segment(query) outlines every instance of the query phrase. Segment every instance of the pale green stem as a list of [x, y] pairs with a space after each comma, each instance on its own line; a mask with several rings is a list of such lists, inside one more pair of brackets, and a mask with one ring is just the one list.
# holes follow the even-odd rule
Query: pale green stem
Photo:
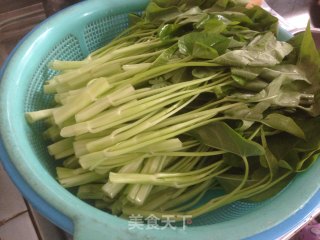
[[120, 100], [124, 97], [126, 97], [134, 94], [135, 93], [135, 89], [131, 85], [127, 85], [122, 88], [118, 89], [111, 93], [99, 99], [90, 105], [83, 109], [75, 115], [75, 118], [77, 122], [82, 122], [92, 118], [103, 111], [112, 106], [115, 106], [115, 101]]
[[53, 112], [53, 116], [57, 124], [61, 124], [62, 123], [73, 116], [82, 109], [94, 101], [97, 97], [105, 92], [112, 87], [110, 86], [109, 82], [105, 79], [107, 78], [97, 78], [90, 83], [85, 91], [77, 96], [74, 100], [66, 105], [63, 106], [54, 110]]
[[[112, 199], [116, 197], [120, 191], [124, 188], [126, 184], [118, 183], [114, 183], [109, 181], [102, 187], [102, 191], [106, 194]], [[137, 172], [140, 170], [143, 160], [143, 158], [140, 159], [122, 167], [118, 172], [121, 173], [128, 173]]]

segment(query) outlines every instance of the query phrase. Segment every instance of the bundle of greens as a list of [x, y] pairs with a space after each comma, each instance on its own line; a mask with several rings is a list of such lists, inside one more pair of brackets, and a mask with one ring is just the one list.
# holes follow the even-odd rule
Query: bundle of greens
[[[49, 125], [43, 136], [53, 142], [48, 147], [49, 154], [62, 162], [57, 169], [57, 179], [65, 188], [78, 187], [77, 197], [93, 201], [97, 207], [109, 210], [114, 214], [125, 216], [138, 213], [144, 216], [154, 215], [161, 218], [164, 213], [176, 216], [183, 214], [198, 216], [238, 200], [251, 201], [261, 201], [273, 196], [286, 186], [295, 174], [305, 170], [315, 162], [320, 153], [320, 76], [319, 72], [320, 58], [308, 27], [305, 33], [296, 36], [287, 42], [277, 41], [278, 20], [258, 6], [249, 9], [245, 7], [246, 1], [232, 0], [152, 0], [142, 16], [129, 14], [130, 27], [108, 44], [92, 53], [83, 61], [52, 61], [50, 67], [61, 72], [45, 83], [44, 92], [54, 95], [56, 107], [25, 114], [29, 122], [44, 121]], [[223, 193], [199, 204], [205, 193], [222, 189]]]

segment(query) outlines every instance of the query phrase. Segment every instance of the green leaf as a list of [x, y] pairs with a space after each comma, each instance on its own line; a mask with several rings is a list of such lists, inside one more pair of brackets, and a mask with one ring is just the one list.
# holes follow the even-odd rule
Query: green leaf
[[179, 83], [183, 81], [187, 81], [186, 80], [192, 79], [192, 77], [188, 71], [186, 71], [186, 68], [180, 68], [182, 69], [177, 69], [177, 70], [172, 72], [172, 76], [170, 80], [173, 83]]
[[226, 153], [224, 154], [223, 155], [223, 160], [226, 164], [236, 168], [244, 168], [244, 164], [242, 158], [237, 155], [236, 155], [232, 153]]
[[294, 49], [293, 50], [286, 58], [284, 61], [285, 64], [292, 64], [296, 65], [298, 61], [299, 54], [301, 45], [304, 35], [304, 33], [302, 32], [297, 34], [296, 34], [291, 38], [287, 41], [290, 45], [292, 45]]
[[320, 145], [319, 148], [313, 151], [306, 153], [301, 159], [298, 163], [296, 167], [296, 170], [299, 172], [307, 170], [315, 161], [317, 161], [320, 155]]
[[153, 62], [152, 67], [156, 67], [164, 65], [168, 63], [173, 57], [176, 52], [177, 52], [178, 48], [177, 44], [175, 44], [173, 45], [162, 52], [158, 58]]
[[277, 113], [271, 113], [260, 122], [272, 128], [286, 132], [287, 132], [295, 136], [300, 138], [305, 139], [305, 135], [303, 131], [296, 123], [293, 119], [287, 116]]
[[299, 142], [304, 141], [302, 139], [294, 137], [291, 135], [285, 132], [272, 136], [268, 136], [268, 146], [271, 152], [275, 155], [277, 159], [283, 159], [281, 160], [287, 159], [288, 154], [293, 152], [293, 150]]
[[316, 79], [314, 78], [319, 76], [320, 62], [320, 56], [319, 54], [311, 32], [310, 21], [309, 22], [305, 32], [304, 33], [300, 48], [298, 63], [297, 64], [302, 68], [306, 70], [307, 78], [319, 82], [319, 78]]
[[285, 169], [292, 171], [293, 169], [291, 165], [286, 161], [284, 160], [280, 160], [278, 163], [279, 167]]
[[[200, 6], [206, 2], [207, 1], [209, 0], [180, 0], [178, 6], [182, 6], [185, 5], [187, 9], [194, 7], [196, 7]], [[213, 0], [215, 1], [217, 0]], [[168, 2], [170, 2], [169, 0]]]
[[242, 41], [244, 42], [239, 41], [234, 39], [234, 37], [229, 37], [230, 41], [231, 40], [229, 45], [229, 49], [232, 50], [243, 48], [246, 44], [246, 42]]
[[174, 22], [181, 25], [187, 25], [191, 23], [196, 25], [208, 16], [208, 14], [203, 11], [197, 6], [192, 8], [178, 15]]
[[226, 36], [228, 36], [233, 38], [237, 41], [243, 43], [246, 45], [253, 39], [262, 33], [252, 30], [246, 27], [238, 25], [228, 25], [226, 30], [222, 33]]
[[139, 15], [131, 13], [129, 13], [128, 16], [129, 22], [129, 26], [131, 26], [135, 25], [139, 22], [143, 20], [142, 19]]
[[265, 81], [261, 80], [258, 78], [253, 81], [246, 81], [244, 85], [239, 87], [241, 89], [243, 89], [254, 92], [259, 92], [266, 88], [268, 85]]
[[[229, 39], [221, 35], [209, 32], [194, 32], [187, 34], [180, 38], [178, 42], [179, 49], [182, 54], [188, 55], [199, 58], [211, 59], [216, 57], [218, 55], [215, 53], [222, 54], [227, 49], [230, 41]], [[209, 53], [205, 52], [209, 51]]]
[[281, 75], [285, 76], [288, 82], [289, 81], [295, 81], [299, 80], [303, 81], [307, 84], [311, 83], [307, 78], [304, 71], [300, 71], [302, 69], [295, 65], [285, 64], [286, 65], [280, 64], [282, 65], [277, 65], [273, 67], [269, 68], [265, 68], [261, 69], [260, 76], [259, 74], [260, 77], [269, 81], [273, 81], [273, 80]]
[[228, 5], [229, 1], [230, 0], [217, 0], [217, 3], [216, 1], [215, 5], [224, 9], [226, 9]]
[[[290, 174], [290, 175], [279, 181], [278, 179], [275, 180], [276, 184], [270, 183], [272, 184], [268, 184], [265, 188], [265, 190], [247, 199], [247, 200], [255, 202], [260, 202], [269, 199], [277, 194], [285, 188], [291, 181], [294, 176], [294, 174]], [[277, 177], [280, 178], [280, 177], [281, 176]]]
[[190, 32], [190, 30], [194, 29], [196, 24], [200, 22], [201, 20], [207, 16], [208, 15], [204, 13], [200, 13], [202, 14], [188, 15], [184, 14], [179, 16], [175, 22], [178, 24], [183, 25], [185, 26], [186, 32]]
[[245, 86], [247, 82], [246, 79], [240, 76], [235, 75], [231, 75], [231, 77], [235, 82], [241, 86]]
[[[237, 174], [222, 174], [214, 178], [219, 182], [219, 183], [225, 191], [226, 193], [230, 193], [240, 185], [243, 179], [243, 175]], [[258, 183], [259, 181], [259, 179], [248, 179], [245, 184], [245, 187], [248, 187]]]
[[159, 34], [158, 32], [159, 37], [161, 40], [165, 40], [173, 38], [177, 32], [181, 27], [181, 25], [177, 24], [165, 24], [164, 26], [159, 29]]
[[163, 8], [167, 8], [173, 6], [178, 6], [180, 2], [180, 0], [169, 0], [171, 1], [165, 0], [153, 0], [150, 2], [152, 2]]
[[274, 106], [281, 107], [295, 108], [299, 108], [307, 110], [299, 104], [303, 104], [305, 98], [308, 104], [310, 100], [314, 99], [312, 94], [306, 94], [300, 89], [301, 85], [295, 83], [288, 79], [286, 75], [281, 75], [273, 80], [267, 87], [256, 94], [250, 93], [236, 93], [229, 96], [230, 99], [246, 100], [250, 102], [261, 102], [263, 101], [268, 102]]
[[242, 124], [240, 128], [239, 129], [240, 132], [243, 132], [247, 130], [255, 123], [254, 121], [242, 120], [241, 119], [242, 123]]
[[[249, 0], [228, 0], [228, 9], [230, 6], [230, 8], [236, 5], [241, 6], [246, 6], [248, 4]], [[202, 6], [201, 4], [202, 9], [209, 8], [216, 4], [217, 0], [205, 0], [202, 4]], [[223, 1], [222, 2], [221, 0], [222, 4], [224, 4]]]
[[231, 1], [234, 5], [239, 6], [244, 6], [244, 7], [251, 1], [249, 0], [230, 0], [230, 3]]
[[228, 52], [221, 56], [215, 59], [214, 62], [225, 66], [232, 66], [243, 67], [247, 66], [260, 67], [274, 66], [280, 63], [286, 55], [287, 55], [293, 50], [292, 46], [284, 42], [277, 41], [274, 35], [270, 31], [264, 35], [259, 36], [252, 40], [246, 48], [242, 50], [236, 50]]
[[227, 27], [227, 26], [230, 22], [230, 21], [222, 16], [216, 15], [213, 16], [207, 15], [204, 19], [196, 24], [195, 28], [201, 30], [203, 30], [217, 34], [219, 34], [223, 32]]
[[204, 44], [199, 42], [195, 42], [193, 46], [192, 55], [192, 56], [196, 58], [209, 59], [213, 59], [219, 56], [219, 54], [215, 49]]
[[253, 21], [251, 28], [260, 32], [266, 31], [270, 31], [276, 34], [278, 30], [278, 19], [271, 14], [269, 12], [258, 6], [254, 6], [253, 8], [247, 9], [243, 12]]
[[312, 151], [319, 148], [320, 144], [320, 136], [319, 138], [320, 130], [320, 117], [312, 118], [307, 118], [303, 117], [305, 118], [298, 118], [297, 117], [296, 122], [299, 126], [304, 132], [306, 137], [305, 141], [299, 141], [295, 146], [296, 149], [307, 151]]
[[231, 70], [232, 75], [235, 75], [243, 78], [247, 80], [253, 80], [257, 78], [263, 69], [254, 67], [249, 67], [243, 68], [245, 67], [240, 68], [236, 67], [232, 67]]
[[291, 149], [284, 158], [284, 159], [291, 167], [294, 171], [296, 171], [300, 161], [301, 161], [301, 156], [299, 156], [299, 152], [293, 149]]
[[208, 11], [209, 13], [213, 15], [217, 15], [222, 16], [227, 19], [231, 22], [233, 23], [237, 23], [243, 25], [251, 25], [253, 22], [247, 15], [241, 12], [237, 11], [231, 11], [232, 10], [228, 11], [218, 12], [214, 11], [212, 12]]
[[206, 9], [211, 7], [215, 4], [217, 0], [206, 0], [200, 5], [202, 6], [199, 5], [201, 9]]
[[314, 94], [315, 96], [314, 103], [308, 108], [304, 109], [309, 112], [312, 116], [320, 116], [320, 56], [312, 35], [310, 27], [310, 22], [309, 22], [301, 43], [297, 65], [305, 71], [308, 79], [313, 83], [308, 89], [305, 89], [305, 92]]
[[175, 6], [163, 7], [158, 6], [155, 2], [150, 2], [147, 7], [145, 11], [145, 19], [149, 21], [149, 22], [156, 23], [169, 22], [175, 19], [180, 13], [180, 12], [179, 8]]
[[211, 147], [235, 154], [242, 157], [257, 156], [263, 155], [265, 152], [262, 146], [255, 142], [248, 140], [244, 138], [234, 130], [225, 123], [223, 122], [216, 122], [207, 125], [203, 127], [196, 129], [195, 132], [201, 142], [206, 145]]
[[245, 120], [250, 121], [261, 121], [263, 118], [263, 112], [265, 112], [270, 106], [270, 104], [266, 102], [261, 102], [252, 107], [253, 108], [249, 108], [247, 104], [244, 103], [238, 106], [224, 112], [225, 116], [230, 117], [233, 119]]
[[277, 60], [277, 61], [281, 62], [285, 56], [287, 56], [293, 49], [293, 47], [289, 44], [285, 42], [278, 41], [275, 36], [272, 32], [268, 32], [264, 34], [257, 37], [250, 42], [246, 48], [247, 50], [252, 51], [258, 51], [256, 52], [263, 51], [268, 52], [270, 56], [271, 56]]
[[262, 68], [252, 67], [241, 67], [243, 68], [236, 67], [232, 67], [231, 70], [231, 76], [233, 80], [239, 84], [241, 89], [249, 90], [250, 91], [259, 92], [266, 88], [269, 85], [258, 77], [263, 69]]
[[205, 67], [195, 67], [192, 71], [192, 76], [193, 76], [197, 78], [205, 78], [211, 76], [220, 72], [221, 72], [222, 69], [221, 68]]
[[[268, 146], [267, 140], [265, 136], [264, 130], [262, 128], [261, 133], [261, 139], [262, 145], [265, 150], [265, 155], [260, 156], [260, 162], [262, 166], [266, 167], [269, 169], [270, 173], [270, 179], [272, 180], [277, 176], [279, 168], [278, 165], [278, 160], [275, 156], [270, 150]], [[264, 166], [264, 163], [266, 163], [266, 165]]]

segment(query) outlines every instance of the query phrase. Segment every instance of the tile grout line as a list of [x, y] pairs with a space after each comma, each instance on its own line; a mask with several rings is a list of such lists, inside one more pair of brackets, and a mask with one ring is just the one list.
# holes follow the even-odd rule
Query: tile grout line
[[43, 240], [39, 229], [38, 230], [37, 224], [30, 208], [30, 206], [28, 202], [24, 199], [23, 199], [26, 205], [28, 214], [29, 214], [30, 219], [34, 227], [34, 228], [39, 240]]
[[18, 213], [12, 216], [11, 217], [0, 221], [0, 227], [4, 225], [12, 220], [17, 217], [24, 214], [24, 213], [28, 213], [28, 210], [24, 210], [24, 211]]

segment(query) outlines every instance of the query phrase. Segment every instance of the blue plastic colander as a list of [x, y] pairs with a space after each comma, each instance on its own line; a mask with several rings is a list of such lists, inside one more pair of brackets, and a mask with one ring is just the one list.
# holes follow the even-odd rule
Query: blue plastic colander
[[[0, 74], [1, 81], [0, 90], [0, 130], [1, 134], [0, 157], [7, 172], [26, 198], [39, 212], [61, 228], [74, 235], [76, 240], [128, 240], [132, 239], [147, 240], [165, 240], [169, 239], [182, 240], [259, 239], [275, 239], [301, 226], [313, 216], [320, 207], [320, 160], [306, 172], [297, 176], [282, 192], [272, 199], [258, 204], [237, 202], [193, 220], [193, 224], [186, 229], [141, 230], [137, 229], [129, 230], [128, 221], [101, 211], [82, 201], [60, 186], [55, 179], [55, 162], [49, 155], [41, 135], [45, 127], [39, 123], [31, 126], [25, 121], [24, 112], [31, 111], [50, 107], [51, 98], [44, 94], [42, 88], [44, 81], [52, 77], [56, 73], [48, 69], [47, 65], [52, 59], [69, 60], [79, 60], [84, 58], [87, 54], [103, 45], [127, 27], [127, 13], [142, 11], [148, 2], [147, 0], [93, 0], [82, 2], [66, 9], [45, 21], [20, 42], [7, 61]], [[282, 39], [288, 37], [288, 33], [282, 32]]]

